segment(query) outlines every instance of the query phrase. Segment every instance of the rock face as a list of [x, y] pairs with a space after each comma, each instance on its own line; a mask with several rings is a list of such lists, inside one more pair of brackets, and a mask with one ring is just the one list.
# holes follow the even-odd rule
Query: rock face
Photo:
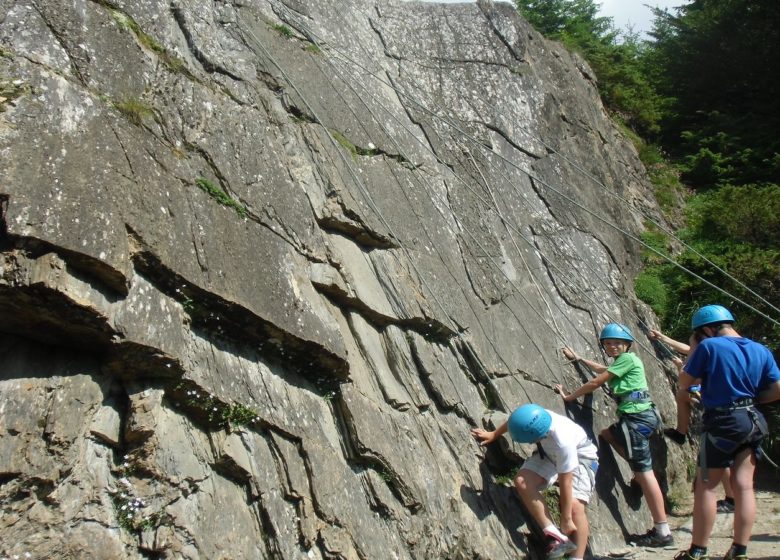
[[[630, 280], [638, 268], [643, 215], [656, 212], [636, 152], [607, 119], [586, 64], [537, 34], [507, 3], [442, 5], [386, 0], [265, 0], [233, 1], [20, 0], [0, 4], [0, 347], [0, 556], [29, 553], [36, 558], [342, 558], [347, 559], [516, 558], [529, 551], [526, 521], [509, 486], [495, 481], [528, 451], [506, 444], [485, 454], [468, 435], [472, 426], [496, 424], [516, 406], [529, 400], [562, 411], [552, 384], [573, 386], [587, 377], [559, 358], [562, 344], [596, 357], [596, 332], [610, 319], [629, 323], [638, 335], [652, 316], [634, 297]], [[651, 523], [646, 507], [626, 500], [628, 469], [602, 448], [602, 467], [591, 511], [593, 551], [602, 551]], [[569, 411], [593, 433], [613, 422], [614, 407], [601, 393]], [[648, 344], [639, 343], [662, 414], [673, 419], [670, 384]], [[683, 459], [658, 446], [665, 485], [684, 477]]]

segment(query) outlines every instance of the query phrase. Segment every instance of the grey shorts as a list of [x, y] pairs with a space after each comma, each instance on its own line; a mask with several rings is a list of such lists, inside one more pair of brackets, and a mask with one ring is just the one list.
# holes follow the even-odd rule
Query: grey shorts
[[[572, 489], [573, 497], [578, 500], [584, 503], [588, 503], [595, 485], [595, 476], [598, 465], [597, 460], [593, 459], [580, 462], [573, 474]], [[543, 478], [546, 482], [544, 489], [548, 488], [556, 482], [558, 478], [558, 474], [555, 463], [548, 459], [542, 459], [537, 452], [535, 453], [523, 463], [522, 469], [531, 471]]]

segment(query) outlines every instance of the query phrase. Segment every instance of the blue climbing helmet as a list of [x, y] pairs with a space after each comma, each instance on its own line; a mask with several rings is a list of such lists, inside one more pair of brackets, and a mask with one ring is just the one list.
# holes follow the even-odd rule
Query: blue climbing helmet
[[706, 305], [697, 310], [692, 317], [691, 324], [692, 329], [695, 330], [701, 327], [713, 324], [730, 323], [734, 323], [734, 318], [730, 311], [721, 305]]
[[539, 440], [546, 436], [550, 428], [552, 422], [552, 418], [549, 412], [542, 407], [536, 404], [525, 404], [516, 409], [510, 416], [508, 422], [508, 430], [513, 440], [520, 443], [531, 443]]
[[610, 323], [604, 326], [600, 334], [599, 339], [601, 342], [605, 339], [616, 339], [625, 340], [629, 342], [634, 342], [635, 340], [630, 331], [625, 325], [617, 323]]

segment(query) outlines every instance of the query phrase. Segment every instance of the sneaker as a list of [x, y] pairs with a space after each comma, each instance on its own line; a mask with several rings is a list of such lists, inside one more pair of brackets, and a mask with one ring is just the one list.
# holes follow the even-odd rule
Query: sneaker
[[717, 512], [720, 513], [734, 513], [735, 509], [735, 505], [733, 501], [728, 500], [724, 499], [722, 500], [718, 500], [716, 504]]
[[684, 445], [686, 442], [686, 435], [680, 432], [673, 428], [668, 428], [664, 430], [664, 435], [679, 445]]
[[738, 555], [735, 554], [733, 546], [731, 547], [730, 547], [728, 551], [724, 557], [723, 560], [748, 560], [748, 558], [746, 554], [742, 554]]
[[567, 539], [566, 541], [560, 541], [552, 537], [548, 538], [548, 544], [546, 550], [546, 560], [554, 560], [562, 557], [576, 549], [576, 544], [572, 541]]
[[653, 528], [643, 535], [635, 535], [629, 538], [629, 543], [639, 547], [665, 547], [674, 545], [674, 539], [672, 535], [661, 536], [656, 530], [657, 529]]
[[687, 551], [681, 551], [676, 555], [675, 555], [673, 560], [709, 560], [709, 556], [706, 554], [701, 555], [701, 554], [692, 555]]

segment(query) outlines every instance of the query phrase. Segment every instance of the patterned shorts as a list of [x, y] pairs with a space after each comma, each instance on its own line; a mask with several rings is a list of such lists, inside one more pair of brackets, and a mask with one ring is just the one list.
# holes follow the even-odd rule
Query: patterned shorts
[[635, 413], [623, 413], [617, 423], [610, 426], [610, 430], [615, 440], [621, 444], [626, 451], [628, 463], [633, 472], [646, 472], [652, 470], [652, 460], [650, 446], [650, 437], [659, 427], [660, 421], [654, 408]]

